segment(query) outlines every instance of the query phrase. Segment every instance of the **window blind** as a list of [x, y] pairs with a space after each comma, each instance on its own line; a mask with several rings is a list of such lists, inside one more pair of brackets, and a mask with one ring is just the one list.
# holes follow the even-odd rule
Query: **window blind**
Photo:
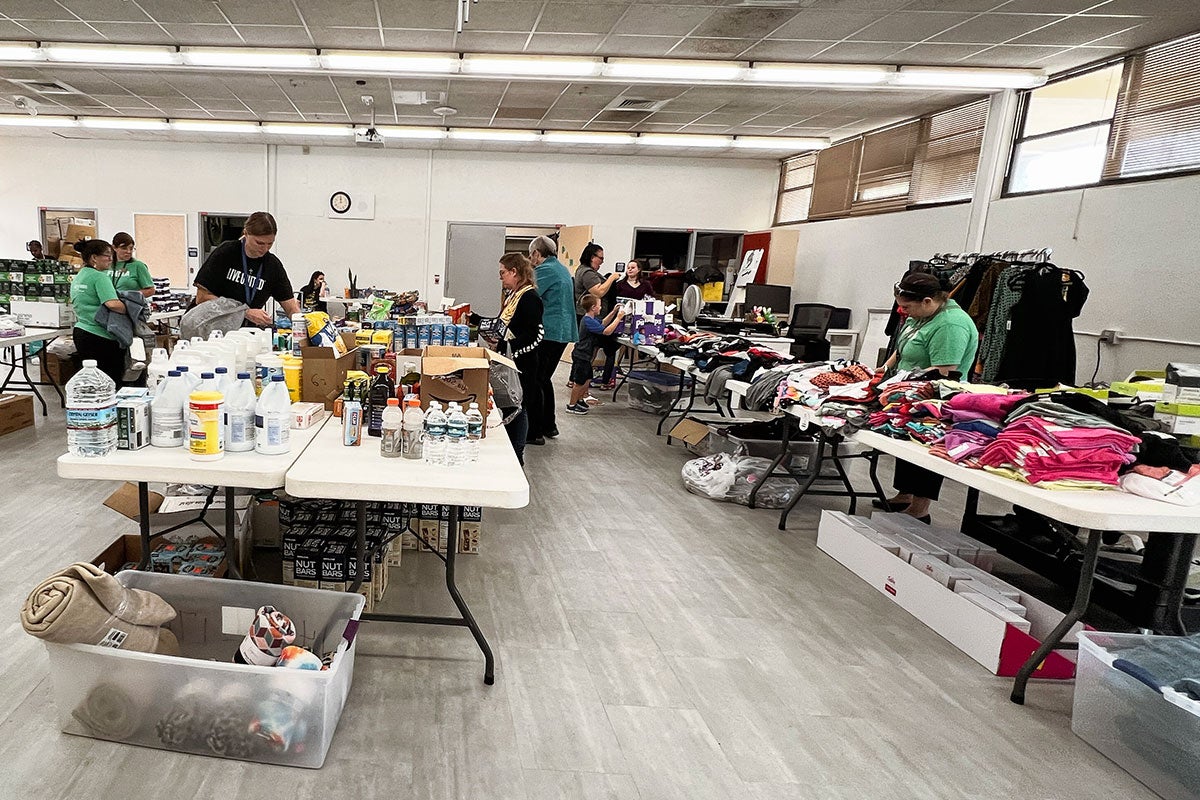
[[857, 138], [833, 146], [821, 152], [817, 159], [809, 213], [809, 219], [829, 218], [846, 215], [850, 210], [854, 199], [857, 173], [863, 139]]
[[1200, 168], [1200, 34], [1158, 46], [1132, 57], [1125, 72], [1125, 81], [1117, 103], [1103, 177], [1109, 179]]
[[920, 143], [915, 157], [910, 204], [917, 205], [968, 200], [973, 196], [980, 153], [990, 102], [985, 99], [925, 117], [921, 122]]
[[816, 153], [784, 160], [774, 224], [779, 225], [801, 222], [808, 218], [810, 201], [817, 159]]
[[903, 208], [907, 205], [910, 187], [919, 126], [919, 121], [915, 121], [864, 136], [857, 183], [855, 187], [853, 209], [857, 212], [875, 212]]

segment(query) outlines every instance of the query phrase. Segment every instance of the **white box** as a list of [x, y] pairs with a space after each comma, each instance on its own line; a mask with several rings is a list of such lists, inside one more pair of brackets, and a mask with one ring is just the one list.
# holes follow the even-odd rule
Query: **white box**
[[1023, 618], [1027, 615], [1027, 610], [1020, 602], [999, 592], [993, 587], [978, 580], [978, 576], [964, 570], [962, 577], [951, 587], [957, 594], [973, 593], [982, 595], [998, 603], [1012, 613]]
[[[1039, 646], [1041, 637], [1048, 635], [1063, 618], [1062, 613], [1031, 596], [1023, 595], [1018, 600], [1027, 608], [1028, 633], [1015, 624], [1010, 624], [930, 578], [927, 574], [878, 547], [860, 533], [859, 524], [867, 522], [834, 512], [823, 511], [819, 525], [817, 543], [820, 549], [996, 675], [1013, 678], [1024, 662]], [[1075, 666], [1072, 652], [1052, 652], [1033, 674], [1038, 678], [1070, 679], [1074, 676]], [[1077, 623], [1063, 640], [1069, 642], [1084, 627]]]
[[1008, 625], [1028, 633], [1030, 629], [1030, 622], [1022, 616], [1012, 612], [1004, 605], [991, 598], [975, 592], [964, 592], [958, 595], [984, 609], [1004, 622]]
[[128, 396], [118, 399], [117, 408], [118, 449], [137, 450], [149, 446], [151, 430], [151, 398], [143, 394], [142, 396]]
[[913, 567], [923, 572], [942, 585], [954, 590], [959, 582], [967, 582], [966, 577], [969, 573], [963, 569], [951, 566], [946, 562], [929, 555], [915, 554], [910, 562]]
[[980, 542], [965, 534], [948, 528], [926, 525], [905, 513], [872, 513], [871, 520], [872, 524], [878, 524], [888, 531], [899, 530], [918, 536], [989, 572], [993, 569], [997, 553], [996, 549]]
[[15, 316], [21, 324], [31, 327], [52, 328], [64, 328], [73, 326], [76, 321], [76, 317], [73, 307], [69, 304], [54, 302], [42, 302], [38, 300], [15, 301], [10, 302], [10, 313]]
[[[179, 640], [183, 658], [90, 645], [45, 643], [61, 729], [67, 733], [154, 748], [309, 768], [322, 767], [352, 683], [355, 650], [354, 634], [365, 603], [359, 595], [302, 589], [295, 587], [177, 575], [128, 571], [119, 573], [117, 579], [126, 586], [155, 592], [178, 612], [169, 627]], [[284, 609], [297, 628], [296, 644], [319, 654], [337, 651], [329, 670], [319, 671], [253, 667], [231, 663], [232, 655], [246, 634], [238, 625], [223, 631], [225, 620], [242, 619], [264, 604]], [[211, 749], [204, 730], [197, 735], [170, 723], [184, 713], [193, 714], [197, 710], [227, 717], [228, 726], [245, 731], [251, 720], [269, 712], [308, 721], [304, 731], [281, 752], [262, 746], [248, 755]], [[77, 713], [96, 703], [100, 709], [119, 701], [129, 732], [90, 728]], [[164, 741], [156, 730], [161, 722], [175, 734]]]
[[323, 403], [301, 402], [296, 402], [291, 404], [292, 418], [291, 429], [306, 429], [323, 419], [325, 415], [325, 408]]

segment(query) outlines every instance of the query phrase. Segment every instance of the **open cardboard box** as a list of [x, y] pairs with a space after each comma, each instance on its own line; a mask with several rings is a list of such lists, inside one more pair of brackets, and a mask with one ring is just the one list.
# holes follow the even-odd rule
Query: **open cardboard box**
[[302, 364], [301, 387], [301, 401], [306, 402], [323, 403], [327, 411], [333, 411], [335, 401], [343, 392], [346, 373], [357, 366], [357, 348], [354, 332], [340, 334], [348, 352], [343, 355], [338, 355], [331, 346], [301, 347]]
[[[818, 530], [817, 544], [819, 548], [997, 676], [1014, 677], [1022, 665], [1065, 615], [1028, 594], [1021, 594], [1019, 601], [1026, 609], [1026, 618], [1030, 623], [1030, 632], [1026, 633], [1011, 625], [952, 590], [873, 541], [872, 536], [878, 533], [868, 519], [823, 510]], [[1075, 674], [1075, 660], [1065, 651], [1051, 653], [1033, 674], [1034, 679], [1072, 679]], [[1063, 640], [1070, 643], [1084, 626], [1077, 623]]]
[[[102, 568], [109, 574], [115, 574], [121, 570], [126, 563], [138, 563], [142, 555], [141, 536], [136, 534], [127, 534], [119, 537], [99, 554], [91, 560], [92, 564]], [[224, 577], [228, 569], [228, 554], [218, 565], [216, 571], [208, 577], [220, 578]], [[210, 537], [206, 537], [200, 540], [209, 544], [224, 545], [223, 541]], [[152, 548], [158, 545], [156, 539], [160, 539], [161, 535], [151, 537]]]
[[[470, 402], [477, 402], [482, 410], [486, 409], [489, 386], [489, 375], [492, 364], [497, 363], [517, 370], [516, 364], [505, 356], [482, 347], [453, 347], [432, 345], [425, 348], [421, 362], [421, 375], [420, 398], [422, 408], [427, 409], [431, 401], [436, 400], [445, 407], [448, 402], [458, 402], [465, 410]], [[487, 435], [486, 425], [482, 436]]]

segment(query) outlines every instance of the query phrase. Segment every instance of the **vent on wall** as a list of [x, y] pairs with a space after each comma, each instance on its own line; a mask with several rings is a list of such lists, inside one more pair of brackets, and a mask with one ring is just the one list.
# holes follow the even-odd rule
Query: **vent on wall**
[[608, 111], [646, 113], [658, 111], [669, 102], [669, 99], [650, 99], [621, 96], [609, 103], [603, 110]]
[[41, 81], [18, 79], [9, 79], [11, 83], [16, 84], [32, 92], [44, 95], [74, 95], [81, 94], [78, 90], [64, 83], [56, 81]]

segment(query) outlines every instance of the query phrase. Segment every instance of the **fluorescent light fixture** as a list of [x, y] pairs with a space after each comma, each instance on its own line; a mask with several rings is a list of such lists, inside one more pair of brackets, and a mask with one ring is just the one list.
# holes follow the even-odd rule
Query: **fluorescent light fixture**
[[1025, 89], [1040, 86], [1046, 82], [1047, 74], [1041, 70], [966, 68], [902, 67], [893, 79], [894, 85], [931, 88], [1008, 89]]
[[264, 132], [274, 135], [337, 137], [348, 137], [353, 136], [354, 130], [351, 126], [313, 124], [307, 123], [268, 123], [261, 126]]
[[183, 63], [193, 66], [218, 67], [236, 67], [254, 69], [292, 69], [315, 68], [319, 66], [317, 54], [309, 51], [262, 48], [185, 48], [182, 52]]
[[162, 46], [100, 45], [84, 44], [51, 44], [43, 47], [43, 51], [49, 60], [57, 62], [90, 64], [137, 65], [174, 65], [179, 63], [179, 55], [174, 48]]
[[638, 137], [638, 143], [654, 146], [683, 147], [723, 148], [730, 146], [734, 140], [728, 136], [714, 136], [702, 135], [645, 133]]
[[668, 59], [610, 59], [604, 67], [604, 74], [609, 77], [636, 80], [726, 81], [736, 81], [742, 78], [746, 71], [746, 64], [741, 62], [672, 60]]
[[626, 145], [635, 144], [639, 138], [633, 134], [615, 132], [573, 131], [547, 131], [542, 137], [544, 142], [557, 144], [580, 145]]
[[447, 137], [446, 130], [438, 128], [409, 127], [405, 126], [380, 126], [376, 129], [386, 139], [431, 140], [441, 140]]
[[460, 58], [452, 54], [391, 52], [379, 51], [344, 51], [332, 50], [321, 52], [320, 61], [327, 69], [341, 71], [398, 73], [424, 73], [453, 74], [459, 71]]
[[261, 126], [254, 122], [244, 121], [197, 120], [174, 120], [171, 124], [172, 128], [179, 132], [204, 133], [252, 134], [261, 132]]
[[541, 138], [539, 133], [535, 131], [488, 129], [450, 129], [449, 138], [453, 140], [510, 142], [536, 142]]
[[43, 54], [34, 43], [12, 42], [0, 43], [0, 61], [6, 62], [37, 61], [42, 60]]
[[594, 77], [600, 74], [603, 63], [600, 59], [546, 56], [518, 56], [466, 55], [462, 61], [461, 70], [462, 74], [485, 75], [507, 75], [554, 78], [571, 77]]
[[80, 124], [85, 128], [139, 131], [164, 131], [169, 129], [169, 125], [165, 120], [115, 117], [89, 117], [80, 119]]
[[757, 64], [747, 72], [747, 81], [755, 83], [808, 85], [869, 85], [886, 83], [895, 71], [893, 67], [874, 65], [783, 64], [782, 64]]
[[42, 127], [46, 128], [63, 127], [76, 127], [78, 123], [74, 119], [69, 117], [37, 116], [0, 114], [0, 126], [23, 127]]
[[733, 142], [733, 147], [739, 149], [781, 150], [797, 151], [826, 149], [829, 145], [829, 140], [824, 138], [806, 137], [793, 138], [781, 137], [769, 137], [737, 136]]

